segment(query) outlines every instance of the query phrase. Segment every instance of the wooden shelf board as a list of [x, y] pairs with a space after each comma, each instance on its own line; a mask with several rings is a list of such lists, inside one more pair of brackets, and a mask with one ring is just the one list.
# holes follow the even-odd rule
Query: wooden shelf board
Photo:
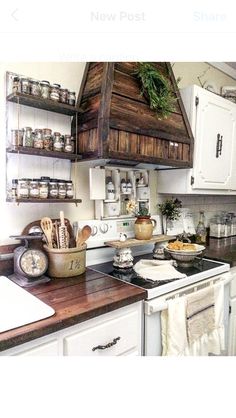
[[56, 203], [60, 204], [61, 203], [80, 203], [83, 201], [80, 199], [49, 199], [51, 198], [43, 199], [30, 198], [20, 199], [16, 199], [14, 200], [9, 198], [5, 201], [15, 203], [54, 203]]
[[16, 148], [18, 149], [8, 148], [5, 150], [9, 153], [19, 154], [30, 155], [37, 155], [35, 156], [54, 158], [65, 159], [73, 161], [76, 160], [81, 160], [83, 156], [76, 154], [69, 153], [54, 151], [48, 151], [43, 149], [39, 149], [30, 147], [25, 147], [20, 147]]
[[21, 93], [13, 93], [7, 96], [7, 101], [15, 103], [19, 103], [19, 104], [27, 106], [32, 107], [49, 111], [63, 114], [71, 116], [74, 116], [77, 112], [82, 113], [83, 111], [82, 109], [77, 107], [62, 103], [54, 101], [50, 99], [44, 99], [40, 97]]
[[176, 238], [175, 236], [161, 235], [154, 235], [156, 236], [152, 236], [152, 238], [148, 240], [139, 240], [132, 238], [125, 241], [118, 241], [120, 240], [112, 241], [107, 241], [106, 240], [105, 245], [115, 248], [122, 248], [139, 246], [140, 245], [153, 243], [158, 242], [168, 241]]

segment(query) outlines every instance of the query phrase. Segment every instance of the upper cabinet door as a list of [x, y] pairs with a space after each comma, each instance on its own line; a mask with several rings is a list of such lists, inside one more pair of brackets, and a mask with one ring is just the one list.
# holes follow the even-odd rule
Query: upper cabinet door
[[201, 88], [196, 88], [193, 99], [195, 104], [192, 109], [195, 114], [191, 119], [194, 124], [193, 128], [195, 135], [194, 164], [194, 178], [193, 189], [218, 189], [222, 190], [235, 188], [233, 170], [233, 162], [235, 147], [234, 142], [236, 141], [235, 124], [236, 106], [231, 102]]

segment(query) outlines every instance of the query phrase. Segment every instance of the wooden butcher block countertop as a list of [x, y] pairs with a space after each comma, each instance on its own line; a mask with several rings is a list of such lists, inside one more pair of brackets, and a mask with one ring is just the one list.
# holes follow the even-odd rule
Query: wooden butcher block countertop
[[50, 306], [55, 310], [55, 314], [50, 317], [15, 329], [0, 333], [0, 352], [15, 346], [60, 330], [95, 317], [136, 302], [145, 299], [146, 291], [137, 287], [130, 285], [116, 279], [92, 270], [92, 268], [87, 268], [85, 273], [77, 277], [64, 279], [53, 279], [48, 283], [32, 287], [26, 289], [31, 293]]

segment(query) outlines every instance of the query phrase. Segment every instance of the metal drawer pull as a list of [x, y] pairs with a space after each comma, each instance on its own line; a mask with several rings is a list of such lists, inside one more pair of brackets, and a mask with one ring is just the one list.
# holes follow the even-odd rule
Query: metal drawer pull
[[217, 134], [216, 150], [216, 158], [220, 158], [219, 157], [222, 153], [223, 140], [223, 136], [219, 134]]
[[107, 343], [109, 344], [103, 345], [99, 345], [95, 347], [92, 348], [92, 351], [98, 350], [96, 349], [103, 350], [109, 348], [117, 344], [117, 341], [121, 339], [121, 337], [117, 337], [112, 340], [114, 341]]

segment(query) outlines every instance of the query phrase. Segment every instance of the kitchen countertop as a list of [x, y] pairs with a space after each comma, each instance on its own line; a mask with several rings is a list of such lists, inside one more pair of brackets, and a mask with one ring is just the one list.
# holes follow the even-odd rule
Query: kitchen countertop
[[236, 237], [234, 236], [235, 237], [223, 238], [219, 239], [215, 238], [210, 238], [205, 250], [204, 255], [205, 257], [210, 258], [214, 260], [225, 262], [230, 264], [231, 268], [232, 267], [236, 266]]
[[130, 285], [101, 273], [95, 271], [91, 268], [87, 268], [85, 273], [77, 277], [64, 279], [53, 279], [48, 283], [25, 289], [52, 307], [56, 313], [50, 317], [6, 332], [0, 333], [0, 352], [18, 345], [60, 330], [108, 312], [145, 299], [146, 291], [140, 288]]

